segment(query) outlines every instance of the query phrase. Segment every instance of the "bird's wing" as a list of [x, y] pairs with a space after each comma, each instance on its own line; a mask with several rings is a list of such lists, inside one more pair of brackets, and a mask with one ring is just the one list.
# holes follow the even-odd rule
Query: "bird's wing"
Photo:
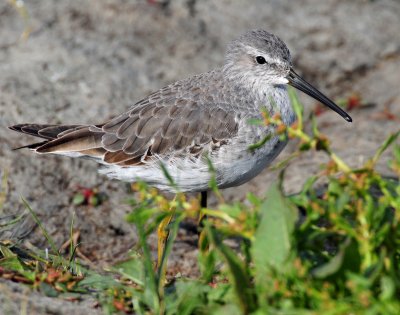
[[183, 99], [179, 99], [172, 102], [155, 102], [143, 104], [105, 124], [102, 129], [105, 133], [102, 138], [102, 146], [107, 150], [103, 160], [109, 163], [117, 163], [140, 160], [152, 155], [167, 156], [177, 154], [198, 154], [211, 142], [218, 143], [228, 140], [236, 134], [238, 127], [233, 114], [215, 105], [205, 107], [193, 101]]
[[183, 95], [176, 85], [171, 85], [153, 94], [139, 102], [128, 111], [101, 125], [93, 126], [76, 126], [71, 130], [60, 128], [61, 133], [57, 134], [54, 140], [50, 140], [44, 144], [34, 148], [37, 152], [42, 153], [78, 152], [82, 154], [91, 155], [101, 158], [107, 163], [125, 165], [133, 165], [143, 162], [147, 158], [155, 155], [167, 157], [178, 154], [184, 154], [196, 156], [211, 144], [220, 145], [236, 135], [239, 127], [234, 113], [229, 111], [221, 104], [215, 104], [212, 98], [207, 100], [202, 97], [203, 94], [199, 87], [185, 88]]

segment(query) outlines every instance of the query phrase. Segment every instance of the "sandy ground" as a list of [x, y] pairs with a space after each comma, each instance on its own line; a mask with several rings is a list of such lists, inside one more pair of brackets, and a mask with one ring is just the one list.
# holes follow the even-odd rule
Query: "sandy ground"
[[[400, 2], [393, 0], [368, 1], [359, 0], [239, 1], [168, 1], [163, 5], [156, 1], [67, 1], [33, 0], [27, 3], [31, 33], [27, 40], [19, 40], [24, 28], [23, 20], [8, 2], [0, 3], [0, 172], [9, 174], [7, 199], [0, 216], [23, 211], [20, 195], [27, 199], [59, 246], [67, 240], [72, 213], [76, 213], [76, 229], [80, 231], [81, 250], [95, 266], [101, 267], [123, 258], [136, 241], [134, 230], [123, 218], [130, 211], [125, 199], [132, 196], [126, 184], [109, 180], [97, 174], [95, 164], [88, 161], [49, 156], [37, 156], [26, 150], [12, 152], [12, 148], [29, 143], [29, 138], [9, 131], [6, 127], [16, 123], [28, 122], [49, 123], [98, 123], [119, 113], [150, 92], [178, 79], [209, 70], [223, 63], [226, 44], [248, 29], [263, 28], [279, 35], [290, 46], [296, 70], [335, 100], [357, 93], [371, 106], [351, 111], [354, 123], [349, 124], [334, 113], [324, 113], [317, 119], [322, 131], [329, 136], [337, 153], [353, 166], [360, 165], [374, 152], [390, 133], [399, 130], [400, 114]], [[308, 153], [292, 163], [286, 175], [286, 189], [288, 193], [297, 192], [305, 178], [317, 172], [320, 164], [327, 160], [322, 154]], [[274, 172], [266, 170], [244, 186], [224, 190], [225, 200], [243, 200], [248, 190], [261, 196], [278, 175]], [[171, 267], [186, 276], [196, 273], [196, 247], [181, 241], [175, 249]], [[16, 229], [2, 235], [1, 239], [13, 238], [42, 247], [47, 244], [31, 220], [27, 220]], [[98, 207], [72, 205], [72, 199], [79, 186], [94, 187], [109, 197]], [[88, 305], [70, 305], [68, 310], [76, 314], [85, 313]], [[315, 101], [301, 94], [308, 111], [315, 106]], [[281, 160], [292, 151], [296, 143], [291, 143], [277, 160]], [[38, 312], [57, 312], [57, 308], [51, 311], [36, 305]], [[387, 173], [384, 158], [379, 170]], [[16, 292], [24, 289], [9, 287], [10, 292]], [[8, 283], [0, 283], [4, 289]]]

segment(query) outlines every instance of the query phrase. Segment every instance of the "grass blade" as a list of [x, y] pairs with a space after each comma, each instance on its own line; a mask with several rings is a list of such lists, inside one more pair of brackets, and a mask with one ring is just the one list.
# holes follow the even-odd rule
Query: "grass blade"
[[290, 100], [294, 111], [296, 115], [298, 123], [298, 128], [301, 130], [303, 130], [303, 107], [299, 100], [294, 88], [290, 87], [289, 87], [288, 91]]
[[400, 131], [397, 131], [397, 132], [390, 135], [380, 147], [375, 154], [372, 159], [372, 162], [374, 166], [381, 156], [392, 143], [399, 137], [400, 133]]
[[57, 248], [53, 240], [48, 233], [35, 213], [27, 202], [22, 196], [21, 198], [23, 203], [32, 216], [34, 220], [39, 227], [42, 233], [48, 242], [52, 250], [55, 254], [59, 255], [58, 249]]
[[0, 198], [0, 213], [2, 213], [2, 211], [4, 204], [6, 200], [6, 198], [8, 191], [8, 184], [7, 180], [8, 176], [7, 171], [4, 171], [4, 173], [2, 177], [1, 183]]

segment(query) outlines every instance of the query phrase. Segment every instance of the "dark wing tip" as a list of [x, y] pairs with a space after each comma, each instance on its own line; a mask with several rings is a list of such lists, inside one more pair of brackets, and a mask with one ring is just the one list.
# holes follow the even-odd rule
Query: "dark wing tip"
[[24, 125], [25, 127], [25, 124], [18, 124], [16, 125], [8, 126], [8, 129], [15, 131], [21, 132], [23, 130], [21, 130]]
[[31, 144], [18, 147], [14, 148], [12, 148], [12, 151], [14, 151], [27, 148], [28, 149], [35, 150], [48, 142], [49, 141], [41, 141], [43, 142], [39, 142]]
[[[43, 145], [48, 141], [40, 141], [42, 142], [31, 143], [33, 144], [24, 145], [19, 147], [13, 148], [11, 149], [14, 151], [26, 148], [34, 150]], [[17, 125], [8, 126], [8, 130], [9, 128], [10, 130], [22, 133], [27, 133], [22, 129], [25, 127], [29, 125], [30, 124], [15, 124]]]

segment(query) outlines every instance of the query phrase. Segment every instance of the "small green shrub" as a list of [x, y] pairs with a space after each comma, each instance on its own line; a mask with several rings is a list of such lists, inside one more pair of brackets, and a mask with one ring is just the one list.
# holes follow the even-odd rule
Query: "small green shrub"
[[[226, 204], [222, 199], [215, 209], [201, 209], [198, 200], [188, 200], [180, 193], [172, 202], [144, 184], [137, 184], [138, 198], [132, 201], [133, 210], [126, 219], [136, 225], [140, 242], [139, 250], [132, 252], [127, 260], [113, 267], [106, 276], [81, 267], [72, 256], [65, 260], [57, 254], [44, 259], [44, 253], [31, 254], [29, 259], [19, 257], [14, 253], [12, 244], [1, 244], [0, 277], [12, 273], [13, 279], [28, 279], [27, 283], [49, 295], [70, 294], [95, 294], [107, 314], [116, 312], [146, 314], [292, 314], [400, 314], [400, 148], [397, 141], [400, 131], [390, 136], [375, 155], [361, 169], [352, 169], [331, 150], [328, 139], [318, 131], [313, 119], [312, 135], [304, 133], [302, 110], [295, 96], [291, 94], [298, 121], [294, 126], [284, 126], [279, 116], [269, 117], [265, 113], [263, 123], [276, 125], [282, 137], [299, 138], [298, 151], [280, 165], [281, 173], [279, 182], [271, 186], [264, 199], [249, 194], [245, 203]], [[176, 278], [166, 282], [163, 275], [180, 223], [187, 218], [196, 218], [206, 215], [199, 255], [199, 268], [202, 275], [197, 279]], [[300, 193], [285, 197], [281, 190], [285, 167], [290, 160], [308, 150], [321, 150], [329, 156], [330, 160], [319, 174], [308, 179]], [[169, 226], [170, 232], [161, 266], [155, 269], [146, 240], [164, 218], [172, 213], [175, 217]], [[379, 157], [391, 145], [393, 149], [393, 157], [389, 165], [395, 175], [391, 178], [384, 178], [374, 170]], [[234, 236], [239, 248], [232, 250], [224, 241]], [[323, 189], [315, 187], [315, 182], [323, 177], [326, 183]], [[210, 188], [220, 197], [213, 181]], [[248, 149], [254, 149], [266, 141], [262, 141]], [[48, 280], [50, 273], [58, 275]], [[60, 278], [65, 282], [59, 286]]]

